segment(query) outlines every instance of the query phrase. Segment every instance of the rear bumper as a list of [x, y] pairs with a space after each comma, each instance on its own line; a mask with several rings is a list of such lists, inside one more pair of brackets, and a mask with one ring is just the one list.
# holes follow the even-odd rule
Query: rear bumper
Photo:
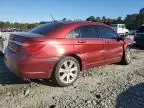
[[16, 56], [12, 54], [12, 52], [7, 49], [6, 48], [5, 55], [5, 63], [10, 70], [20, 77], [24, 78], [33, 79], [46, 78], [50, 78], [53, 71], [53, 69], [56, 63], [56, 60], [45, 58], [31, 58], [33, 57], [26, 58], [16, 57]]

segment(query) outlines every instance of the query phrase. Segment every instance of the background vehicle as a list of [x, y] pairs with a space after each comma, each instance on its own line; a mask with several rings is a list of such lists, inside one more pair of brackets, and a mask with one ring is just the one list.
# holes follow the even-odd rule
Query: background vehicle
[[136, 32], [134, 39], [136, 45], [138, 45], [144, 47], [144, 25], [142, 25]]
[[1, 30], [0, 32], [0, 54], [2, 54], [3, 50], [3, 40]]
[[129, 31], [130, 30], [126, 29], [126, 25], [124, 24], [113, 24], [111, 25], [114, 30], [121, 36], [127, 36], [129, 32]]
[[18, 33], [14, 33], [10, 35], [10, 37], [7, 49], [5, 51], [5, 62], [9, 68], [13, 71], [19, 76], [26, 78], [32, 79], [47, 78], [52, 78], [54, 82], [61, 86], [67, 86], [73, 84], [76, 80], [78, 78], [79, 72], [85, 69], [97, 66], [114, 63], [116, 62], [120, 62], [124, 64], [128, 64], [131, 62], [130, 49], [131, 40], [120, 37], [113, 29], [108, 26], [102, 24], [98, 24], [93, 22], [85, 22], [81, 21], [77, 22], [70, 22], [65, 21], [61, 22], [54, 22], [45, 24], [38, 27], [28, 32]]

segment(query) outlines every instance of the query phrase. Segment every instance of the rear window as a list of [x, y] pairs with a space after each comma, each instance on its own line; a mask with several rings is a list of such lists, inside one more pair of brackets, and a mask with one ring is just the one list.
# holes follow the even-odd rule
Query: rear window
[[41, 25], [35, 28], [28, 32], [44, 35], [46, 35], [54, 29], [55, 29], [65, 24], [61, 23], [58, 23], [54, 22], [53, 23], [49, 23]]
[[137, 32], [144, 32], [144, 26], [143, 26], [139, 28]]

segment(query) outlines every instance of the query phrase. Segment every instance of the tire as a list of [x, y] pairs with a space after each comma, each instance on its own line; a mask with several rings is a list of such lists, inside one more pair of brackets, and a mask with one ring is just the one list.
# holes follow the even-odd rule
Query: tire
[[131, 49], [129, 47], [125, 48], [125, 51], [124, 51], [121, 63], [124, 65], [127, 65], [131, 63]]
[[77, 79], [79, 75], [80, 70], [80, 66], [78, 61], [74, 58], [69, 56], [65, 56], [67, 57], [63, 57], [57, 64], [53, 73], [52, 79], [53, 81], [54, 82], [58, 85], [62, 87], [65, 87], [73, 84]]

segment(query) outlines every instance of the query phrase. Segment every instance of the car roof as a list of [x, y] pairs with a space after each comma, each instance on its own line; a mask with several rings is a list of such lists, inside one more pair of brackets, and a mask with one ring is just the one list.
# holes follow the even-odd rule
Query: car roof
[[[100, 23], [88, 21], [60, 21], [57, 23], [62, 23], [66, 25], [69, 24], [98, 24], [99, 26]], [[103, 25], [102, 23], [101, 25]]]
[[111, 28], [111, 27], [102, 23], [95, 22], [87, 21], [60, 21], [57, 23], [61, 23], [68, 26], [76, 26], [80, 25], [78, 26], [87, 25], [96, 25], [105, 26]]
[[54, 23], [66, 25], [72, 26], [70, 25], [100, 25], [109, 27], [111, 27], [102, 23], [95, 22], [87, 21], [79, 20], [81, 21], [75, 21], [68, 20], [64, 21], [53, 21], [48, 23]]

